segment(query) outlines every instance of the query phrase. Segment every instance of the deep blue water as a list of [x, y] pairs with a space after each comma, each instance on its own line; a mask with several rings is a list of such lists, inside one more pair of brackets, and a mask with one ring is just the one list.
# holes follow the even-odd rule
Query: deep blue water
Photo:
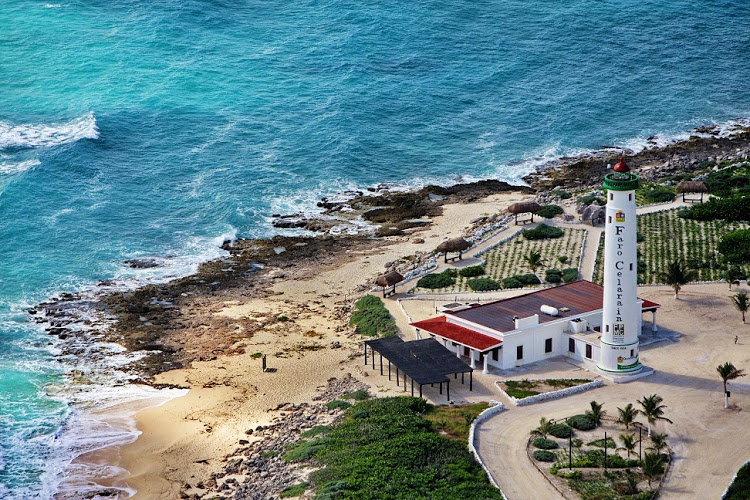
[[[65, 365], [54, 361], [45, 334], [28, 321], [24, 309], [61, 291], [83, 289], [109, 277], [143, 279], [153, 275], [125, 269], [123, 259], [148, 255], [170, 255], [168, 274], [186, 273], [197, 261], [219, 254], [215, 244], [227, 235], [258, 236], [271, 234], [268, 214], [311, 209], [319, 196], [385, 182], [414, 185], [486, 177], [517, 180], [539, 160], [598, 148], [602, 144], [636, 145], [652, 134], [676, 136], [695, 126], [750, 116], [750, 3], [734, 1], [596, 1], [414, 2], [155, 0], [4, 0], [0, 6], [0, 413], [0, 495], [6, 498], [50, 497], [70, 457], [70, 448], [59, 446], [60, 427], [72, 411], [62, 396], [47, 395], [64, 383]], [[79, 430], [66, 427], [65, 438], [76, 440]]]

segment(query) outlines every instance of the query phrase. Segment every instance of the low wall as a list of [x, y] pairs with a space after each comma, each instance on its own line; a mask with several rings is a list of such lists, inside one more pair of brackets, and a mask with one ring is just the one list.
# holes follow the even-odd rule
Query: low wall
[[[600, 387], [604, 385], [604, 381], [600, 378], [584, 384], [555, 391], [549, 392], [527, 397], [522, 399], [518, 399], [508, 395], [502, 388], [499, 381], [495, 383], [501, 391], [517, 406], [524, 406], [550, 400], [556, 399], [570, 395], [584, 392], [594, 388]], [[542, 381], [547, 379], [536, 379], [530, 381]]]
[[477, 426], [491, 417], [505, 410], [505, 407], [503, 403], [495, 401], [490, 401], [490, 403], [494, 405], [481, 412], [471, 424], [468, 439], [468, 448], [478, 463], [479, 463], [486, 473], [491, 484], [499, 490], [503, 498], [507, 498], [482, 460], [475, 446], [475, 431]]

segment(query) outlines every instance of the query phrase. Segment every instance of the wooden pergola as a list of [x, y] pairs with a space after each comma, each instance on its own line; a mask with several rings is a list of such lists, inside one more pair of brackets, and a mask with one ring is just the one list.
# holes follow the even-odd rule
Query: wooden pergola
[[[683, 202], [688, 202], [693, 203], [698, 202], [703, 203], [703, 195], [708, 192], [708, 185], [703, 181], [680, 181], [676, 187], [677, 191], [682, 193]], [[700, 197], [685, 198], [687, 193], [695, 194], [699, 193]]]
[[[462, 252], [470, 247], [472, 245], [470, 243], [462, 238], [457, 238], [453, 239], [447, 240], [438, 245], [436, 249], [437, 251], [445, 254], [445, 262], [456, 259], [462, 260]], [[450, 259], [448, 257], [448, 252], [458, 252], [458, 256]]]
[[508, 210], [510, 213], [515, 215], [515, 224], [518, 225], [519, 223], [519, 214], [530, 214], [530, 219], [521, 219], [520, 222], [525, 224], [526, 223], [533, 223], [533, 218], [534, 214], [542, 208], [541, 205], [536, 202], [532, 201], [527, 201], [523, 202], [519, 202], [511, 204], [508, 208]]
[[[391, 271], [378, 277], [375, 282], [377, 286], [383, 287], [383, 298], [396, 293], [396, 285], [404, 280], [404, 277], [399, 273], [395, 271]], [[392, 288], [389, 291], [388, 288]]]

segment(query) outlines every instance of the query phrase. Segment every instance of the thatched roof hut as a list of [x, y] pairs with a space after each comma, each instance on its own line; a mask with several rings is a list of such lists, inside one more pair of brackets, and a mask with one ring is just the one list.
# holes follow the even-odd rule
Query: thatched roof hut
[[531, 214], [530, 220], [528, 219], [521, 221], [524, 222], [533, 222], [533, 218], [534, 214], [542, 208], [541, 205], [533, 201], [527, 201], [523, 202], [519, 202], [511, 204], [508, 208], [508, 210], [510, 213], [515, 215], [515, 223], [518, 224], [519, 220], [518, 218], [519, 214], [527, 213]]
[[[703, 181], [680, 181], [676, 187], [677, 191], [682, 193], [683, 201], [696, 202], [698, 201], [703, 202], [703, 194], [708, 192], [708, 188], [707, 184]], [[685, 199], [686, 193], [700, 193], [700, 198]]]
[[448, 260], [447, 254], [450, 252], [458, 252], [458, 259], [461, 260], [462, 258], [462, 252], [470, 247], [472, 245], [470, 243], [462, 238], [457, 238], [453, 239], [447, 240], [441, 243], [437, 246], [436, 250], [445, 254], [445, 261], [447, 264]]
[[387, 273], [382, 275], [381, 275], [376, 279], [375, 283], [379, 286], [384, 288], [396, 285], [398, 283], [404, 280], [404, 277], [399, 273], [395, 271], [391, 271]]

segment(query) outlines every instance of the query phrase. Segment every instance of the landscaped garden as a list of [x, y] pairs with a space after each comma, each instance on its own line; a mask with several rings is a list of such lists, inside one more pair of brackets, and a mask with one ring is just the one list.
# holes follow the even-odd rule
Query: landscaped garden
[[[571, 489], [578, 493], [583, 500], [606, 499], [650, 499], [655, 497], [671, 461], [671, 453], [666, 441], [667, 434], [655, 432], [651, 427], [658, 421], [672, 422], [664, 416], [665, 406], [658, 395], [646, 396], [635, 405], [628, 404], [609, 415], [603, 404], [592, 401], [589, 408], [580, 414], [558, 421], [542, 418], [537, 428], [532, 431], [527, 446], [529, 457], [559, 491]], [[635, 421], [640, 416], [646, 419], [647, 426]]]
[[497, 382], [501, 389], [509, 396], [517, 399], [521, 399], [540, 394], [577, 386], [591, 382], [591, 379], [555, 379], [533, 380], [523, 379], [525, 380], [509, 380]]
[[[497, 290], [503, 288], [519, 288], [524, 286], [541, 284], [541, 280], [554, 284], [577, 280], [581, 249], [585, 238], [585, 230], [562, 228], [541, 224], [533, 229], [525, 230], [497, 247], [484, 254], [485, 264], [481, 266], [473, 266], [461, 269], [449, 269], [440, 273], [432, 273], [420, 278], [414, 291], [452, 292]], [[538, 256], [534, 265], [534, 253]]]

